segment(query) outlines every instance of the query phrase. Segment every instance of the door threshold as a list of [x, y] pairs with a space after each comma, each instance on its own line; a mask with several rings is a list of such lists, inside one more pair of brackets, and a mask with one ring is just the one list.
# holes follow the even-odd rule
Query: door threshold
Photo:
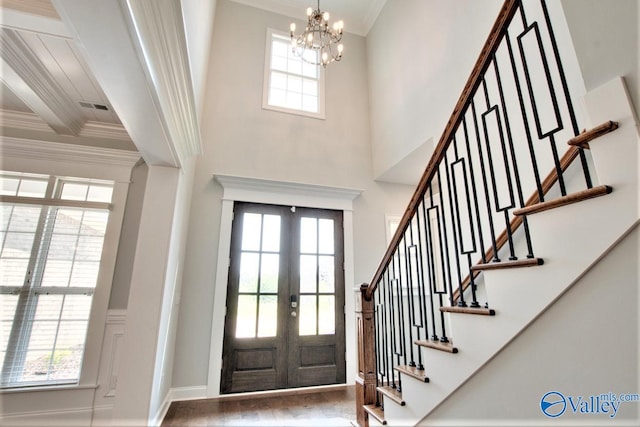
[[331, 385], [327, 385], [291, 388], [261, 391], [249, 392], [243, 392], [226, 394], [208, 398], [208, 400], [227, 401], [245, 400], [248, 399], [265, 398], [283, 396], [317, 393], [335, 391], [342, 391], [355, 386], [346, 384], [333, 384]]

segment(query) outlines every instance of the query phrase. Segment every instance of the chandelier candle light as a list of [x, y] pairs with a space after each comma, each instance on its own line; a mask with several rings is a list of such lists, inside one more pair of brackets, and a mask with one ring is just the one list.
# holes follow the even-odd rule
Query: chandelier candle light
[[299, 35], [295, 35], [296, 25], [292, 22], [290, 26], [290, 31], [293, 53], [304, 61], [310, 63], [317, 65], [322, 64], [323, 67], [332, 62], [341, 60], [343, 50], [343, 46], [341, 42], [344, 24], [342, 20], [334, 22], [332, 27], [329, 26], [329, 22], [330, 16], [328, 12], [322, 12], [320, 9], [320, 2], [318, 0], [317, 9], [307, 8], [307, 14], [308, 22], [304, 32]]

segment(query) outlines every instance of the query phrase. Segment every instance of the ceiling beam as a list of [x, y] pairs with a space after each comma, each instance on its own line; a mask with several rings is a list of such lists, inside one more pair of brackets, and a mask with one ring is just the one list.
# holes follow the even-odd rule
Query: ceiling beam
[[2, 80], [32, 111], [38, 115], [58, 134], [77, 136], [81, 130], [85, 121], [79, 108], [56, 81], [18, 32], [12, 29], [2, 28], [0, 32], [0, 49], [2, 53], [2, 63], [3, 67]]

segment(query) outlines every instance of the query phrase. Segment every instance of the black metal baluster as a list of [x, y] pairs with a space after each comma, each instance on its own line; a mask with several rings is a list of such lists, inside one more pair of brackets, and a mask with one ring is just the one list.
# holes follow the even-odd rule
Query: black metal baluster
[[[423, 202], [423, 209], [425, 225], [426, 241], [426, 248], [428, 255], [428, 265], [430, 288], [430, 293], [429, 291], [431, 322], [432, 331], [431, 340], [439, 340], [436, 330], [435, 313], [435, 309], [433, 296], [436, 288], [436, 268], [433, 249], [433, 237], [430, 218]], [[430, 206], [429, 210], [436, 209], [433, 202], [433, 192], [432, 185], [429, 185], [430, 202]], [[428, 330], [426, 332], [428, 335]]]
[[[560, 77], [567, 106], [569, 113], [574, 135], [576, 137], [579, 133], [579, 128], [576, 117], [564, 70], [560, 56], [557, 43], [553, 29], [545, 0], [541, 0], [541, 5], [543, 12], [556, 63]], [[587, 188], [592, 188], [593, 186], [585, 154], [583, 149], [579, 147], [579, 155]]]
[[[417, 278], [418, 282], [417, 286], [418, 294], [418, 301], [420, 317], [420, 324], [417, 335], [419, 341], [421, 338], [420, 333], [420, 329], [424, 329], [425, 339], [428, 339], [428, 323], [426, 317], [426, 299], [424, 295], [424, 255], [422, 247], [422, 239], [420, 215], [420, 206], [416, 211], [416, 225], [418, 237], [416, 251], [416, 260]], [[423, 370], [424, 366], [422, 362], [421, 352], [418, 350], [418, 369]], [[420, 204], [422, 207], [422, 211], [424, 211], [424, 196]]]
[[487, 209], [487, 213], [490, 235], [493, 251], [493, 262], [500, 262], [496, 240], [490, 201], [489, 192], [483, 155], [480, 133], [475, 106], [475, 101], [472, 100], [471, 104], [472, 114], [474, 121], [474, 125], [479, 156], [479, 161], [481, 168], [482, 181], [485, 195], [485, 204]]

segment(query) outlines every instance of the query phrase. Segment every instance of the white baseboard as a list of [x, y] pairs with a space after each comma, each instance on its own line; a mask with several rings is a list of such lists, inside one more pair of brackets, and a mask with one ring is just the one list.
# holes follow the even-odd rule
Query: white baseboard
[[207, 398], [207, 387], [203, 385], [204, 386], [181, 387], [175, 388], [171, 388], [169, 395], [171, 402], [178, 401], [192, 400], [203, 399]]

